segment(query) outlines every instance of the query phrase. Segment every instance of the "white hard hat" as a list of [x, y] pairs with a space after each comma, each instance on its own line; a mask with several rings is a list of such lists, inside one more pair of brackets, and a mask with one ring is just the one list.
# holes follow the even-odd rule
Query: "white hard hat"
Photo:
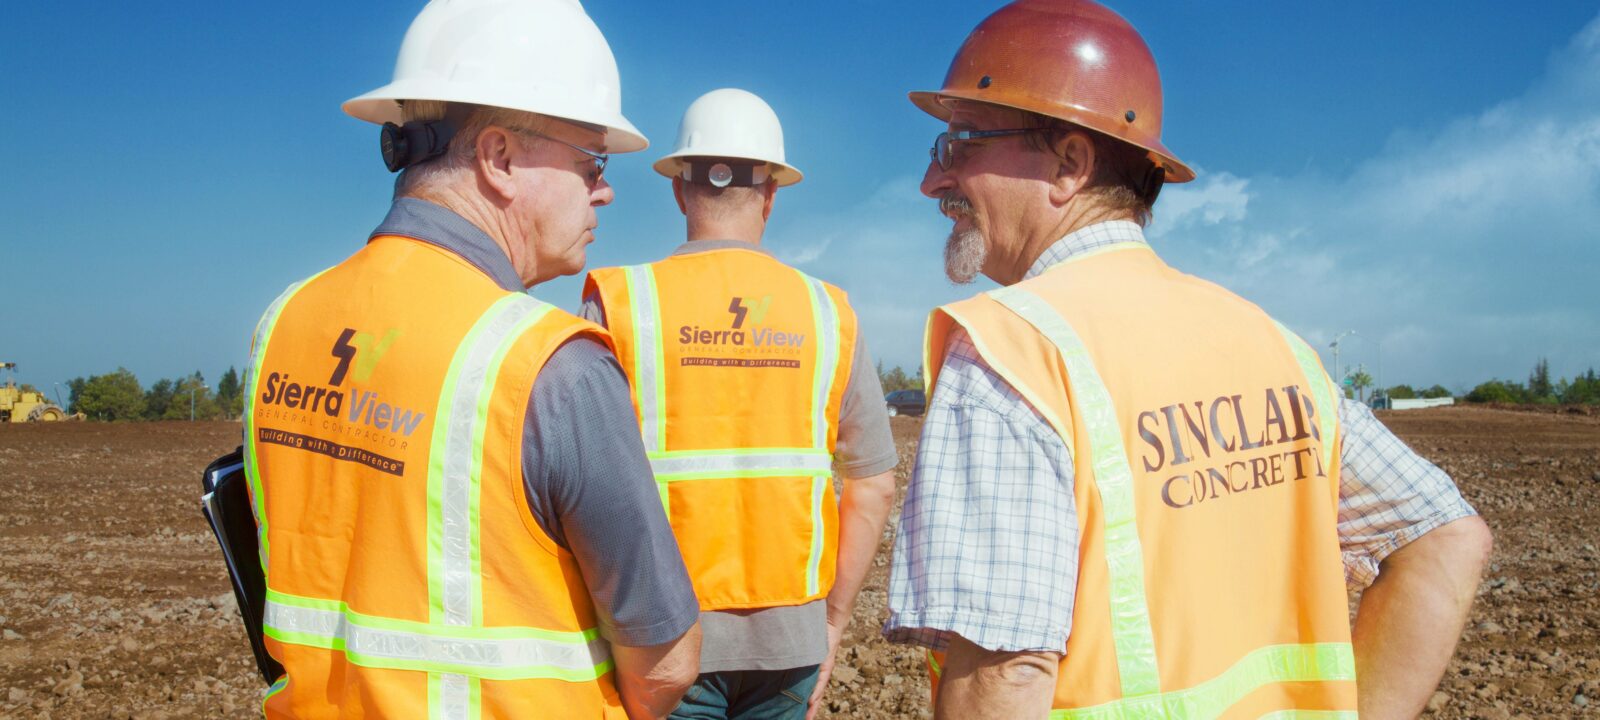
[[375, 123], [401, 123], [400, 100], [427, 100], [474, 104], [520, 110], [605, 128], [605, 153], [635, 152], [648, 147], [648, 140], [622, 115], [620, 82], [616, 61], [603, 35], [576, 0], [431, 0], [415, 19], [403, 39], [392, 83], [343, 103], [343, 110], [356, 118]]
[[687, 158], [708, 157], [752, 160], [768, 164], [771, 175], [780, 186], [798, 183], [803, 177], [799, 170], [785, 162], [782, 128], [775, 112], [759, 97], [744, 90], [728, 88], [711, 91], [701, 96], [690, 105], [683, 116], [673, 152], [652, 165], [657, 172], [668, 177], [681, 177], [688, 166]]

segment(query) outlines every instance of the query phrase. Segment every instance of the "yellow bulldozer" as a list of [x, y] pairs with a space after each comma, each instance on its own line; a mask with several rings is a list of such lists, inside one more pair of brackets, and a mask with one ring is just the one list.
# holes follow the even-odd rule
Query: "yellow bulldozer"
[[[21, 388], [17, 385], [13, 376], [0, 386], [0, 423], [37, 422], [46, 422], [66, 420], [70, 417], [63, 409], [47, 400], [43, 394], [36, 391]], [[10, 370], [15, 373], [16, 363], [0, 362], [0, 370]]]

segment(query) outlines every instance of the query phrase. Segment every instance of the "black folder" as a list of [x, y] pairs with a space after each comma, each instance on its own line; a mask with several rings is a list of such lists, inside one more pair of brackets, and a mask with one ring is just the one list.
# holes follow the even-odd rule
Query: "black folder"
[[263, 625], [266, 585], [260, 559], [256, 525], [249, 499], [242, 447], [213, 461], [203, 472], [202, 509], [221, 547], [234, 592], [258, 668], [263, 678], [270, 685], [284, 675], [283, 666], [269, 655], [264, 644]]

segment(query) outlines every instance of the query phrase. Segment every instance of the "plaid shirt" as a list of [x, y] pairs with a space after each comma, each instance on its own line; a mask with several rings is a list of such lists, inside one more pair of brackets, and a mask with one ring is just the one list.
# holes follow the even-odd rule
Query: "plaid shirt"
[[[1073, 492], [1074, 468], [1070, 451], [1057, 433], [979, 355], [967, 334], [958, 329], [949, 336], [944, 363], [925, 419], [917, 459], [897, 529], [890, 578], [890, 613], [883, 632], [889, 640], [944, 650], [951, 632], [991, 651], [1063, 651], [1070, 632], [1078, 564], [1078, 519]], [[1343, 438], [1338, 526], [1347, 581], [1352, 588], [1363, 588], [1377, 577], [1379, 563], [1389, 554], [1438, 526], [1475, 513], [1446, 474], [1408, 448], [1359, 403], [1342, 399], [1339, 414]], [[1114, 221], [1084, 228], [1055, 243], [1031, 266], [1029, 278], [1074, 255], [1118, 242], [1145, 242], [1138, 224]]]

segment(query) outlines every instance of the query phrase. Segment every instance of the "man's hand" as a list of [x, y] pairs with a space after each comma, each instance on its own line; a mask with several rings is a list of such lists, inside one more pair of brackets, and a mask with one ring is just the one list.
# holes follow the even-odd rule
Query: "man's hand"
[[819, 669], [819, 673], [816, 685], [809, 699], [806, 716], [806, 720], [814, 720], [820, 707], [821, 700], [825, 693], [841, 642], [845, 627], [836, 624], [830, 619], [827, 629], [828, 639], [828, 647], [827, 654]]
[[807, 720], [813, 718], [817, 712], [828, 682], [842, 637], [851, 620], [855, 600], [875, 557], [895, 495], [895, 478], [893, 470], [869, 477], [845, 481], [839, 509], [839, 534], [834, 585], [827, 598], [828, 654], [820, 668], [817, 684], [808, 703]]
[[676, 640], [659, 645], [643, 647], [630, 647], [613, 644], [612, 651], [616, 666], [617, 683], [624, 709], [631, 720], [654, 720], [667, 717], [678, 704], [682, 696], [698, 677], [701, 630], [698, 621]]
[[1394, 552], [1382, 562], [1377, 580], [1362, 594], [1354, 628], [1353, 639], [1357, 669], [1359, 714], [1369, 720], [1417, 717], [1438, 685], [1465, 623], [1493, 540], [1485, 523], [1476, 516], [1449, 522]]
[[1028, 718], [1042, 718], [1049, 714], [1062, 654], [1052, 652], [999, 652], [987, 650], [957, 635], [952, 635], [942, 671], [935, 714], [936, 720], [964, 720]]

